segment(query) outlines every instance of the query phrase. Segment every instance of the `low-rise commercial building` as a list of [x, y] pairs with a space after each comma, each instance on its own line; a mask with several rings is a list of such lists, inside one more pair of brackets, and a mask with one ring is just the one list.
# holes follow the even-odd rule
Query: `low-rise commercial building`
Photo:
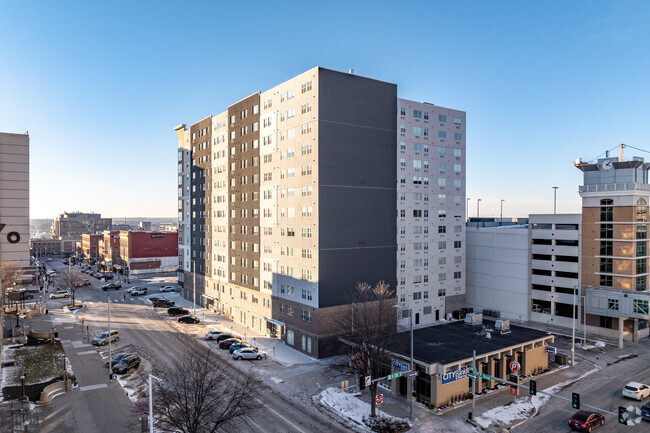
[[[423, 402], [438, 407], [444, 407], [468, 398], [471, 394], [471, 381], [468, 376], [473, 360], [473, 351], [476, 351], [476, 367], [479, 372], [497, 378], [508, 380], [510, 372], [509, 365], [511, 361], [517, 361], [521, 367], [519, 374], [522, 378], [548, 370], [548, 357], [547, 346], [554, 341], [554, 336], [542, 331], [508, 324], [505, 330], [496, 329], [497, 322], [476, 320], [473, 325], [460, 321], [413, 330], [414, 364], [418, 374], [415, 383], [415, 397]], [[404, 332], [397, 340], [401, 345], [394, 353], [394, 358], [389, 373], [409, 370], [410, 362], [410, 337], [408, 332]], [[410, 393], [410, 380], [404, 377], [391, 380], [391, 393], [405, 395]], [[497, 387], [499, 381], [478, 379], [477, 393]]]
[[99, 242], [104, 236], [100, 234], [82, 234], [82, 253], [84, 257], [89, 258], [96, 258], [100, 257], [99, 252]]
[[128, 268], [130, 273], [134, 274], [158, 272], [177, 272], [178, 266], [178, 234], [167, 232], [130, 232], [123, 231], [119, 233], [119, 252], [122, 264]]

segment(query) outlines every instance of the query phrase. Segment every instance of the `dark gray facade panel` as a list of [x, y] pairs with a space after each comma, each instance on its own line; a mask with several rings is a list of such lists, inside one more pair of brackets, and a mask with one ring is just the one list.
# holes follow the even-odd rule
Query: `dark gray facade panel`
[[336, 306], [349, 303], [351, 294], [358, 282], [366, 282], [373, 285], [382, 280], [388, 283], [393, 291], [396, 290], [396, 248], [377, 248], [373, 249], [330, 250], [320, 251], [319, 270], [320, 274], [319, 287], [319, 307], [323, 308]]
[[396, 271], [396, 184], [397, 168], [396, 127], [397, 85], [320, 68], [319, 73], [319, 135], [318, 139], [319, 183], [319, 308], [344, 304], [357, 283], [363, 281], [373, 284], [383, 279], [395, 287]]

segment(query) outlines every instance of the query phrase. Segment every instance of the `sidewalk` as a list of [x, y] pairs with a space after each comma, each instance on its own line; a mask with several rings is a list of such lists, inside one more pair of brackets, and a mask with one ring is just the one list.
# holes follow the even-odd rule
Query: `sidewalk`
[[41, 315], [30, 320], [30, 326], [39, 330], [55, 327], [78, 384], [73, 390], [55, 398], [51, 405], [40, 408], [41, 433], [69, 432], [90, 433], [126, 433], [137, 431], [138, 420], [133, 411], [131, 402], [117, 380], [109, 381], [109, 372], [97, 351], [85, 341], [81, 327], [74, 316], [61, 310], [55, 310], [46, 315]]

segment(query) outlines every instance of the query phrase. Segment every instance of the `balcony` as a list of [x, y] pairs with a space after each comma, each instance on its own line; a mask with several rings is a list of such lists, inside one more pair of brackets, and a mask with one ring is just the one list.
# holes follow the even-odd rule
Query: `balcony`
[[602, 192], [613, 191], [636, 190], [650, 190], [650, 184], [630, 182], [623, 183], [606, 184], [588, 185], [583, 185], [579, 186], [579, 192]]

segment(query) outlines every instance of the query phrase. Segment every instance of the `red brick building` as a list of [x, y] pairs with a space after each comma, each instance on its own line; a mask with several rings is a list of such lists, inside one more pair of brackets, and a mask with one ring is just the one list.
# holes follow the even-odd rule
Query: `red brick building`
[[120, 253], [120, 231], [114, 231], [104, 231], [100, 240], [99, 241], [99, 248], [100, 256], [104, 258], [105, 262], [112, 262], [113, 264], [117, 264], [121, 262]]
[[131, 274], [161, 272], [176, 272], [178, 268], [178, 233], [166, 232], [141, 232], [121, 231], [119, 235], [119, 255], [122, 260], [128, 267]]

